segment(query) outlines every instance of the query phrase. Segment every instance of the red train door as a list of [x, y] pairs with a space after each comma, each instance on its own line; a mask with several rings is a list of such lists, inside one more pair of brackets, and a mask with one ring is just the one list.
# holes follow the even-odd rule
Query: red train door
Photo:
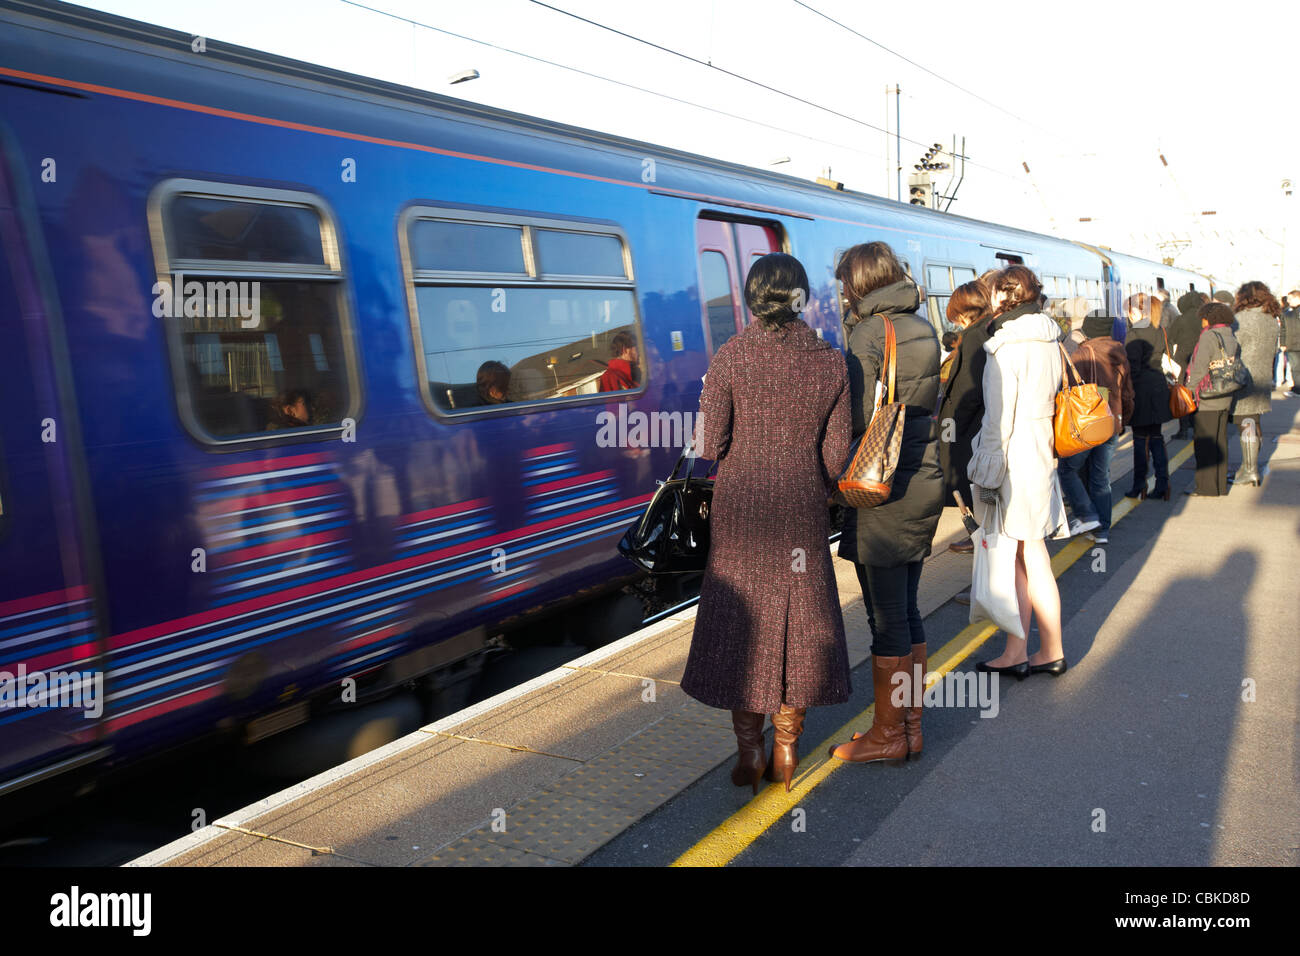
[[752, 262], [763, 255], [781, 250], [780, 236], [774, 227], [752, 223], [700, 218], [697, 223], [697, 242], [703, 322], [707, 352], [711, 357], [724, 342], [743, 328], [752, 318], [744, 304], [743, 285]]

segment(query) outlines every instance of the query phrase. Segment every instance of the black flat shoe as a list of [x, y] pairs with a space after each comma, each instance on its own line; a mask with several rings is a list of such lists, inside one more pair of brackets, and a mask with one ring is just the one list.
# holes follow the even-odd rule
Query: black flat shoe
[[985, 673], [991, 673], [1006, 674], [1014, 677], [1018, 680], [1022, 680], [1029, 676], [1030, 668], [1027, 661], [1003, 667], [997, 667], [991, 666], [986, 662], [979, 662], [976, 666], [977, 671]]
[[1068, 666], [1065, 657], [1045, 664], [1035, 665], [1029, 665], [1029, 674], [1047, 673], [1053, 676], [1059, 676], [1065, 672]]

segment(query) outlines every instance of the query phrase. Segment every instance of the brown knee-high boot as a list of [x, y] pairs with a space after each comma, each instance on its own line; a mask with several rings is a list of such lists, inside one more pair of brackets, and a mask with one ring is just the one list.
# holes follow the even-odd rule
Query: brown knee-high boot
[[907, 685], [910, 691], [909, 706], [904, 708], [904, 723], [909, 758], [920, 757], [923, 745], [922, 730], [922, 704], [917, 703], [912, 707], [911, 702], [920, 701], [924, 690], [927, 659], [927, 648], [924, 643], [912, 644], [911, 664], [909, 668], [910, 680]]
[[763, 777], [767, 766], [763, 729], [766, 714], [739, 710], [732, 710], [733, 725], [738, 745], [738, 760], [731, 774], [732, 783], [738, 786], [752, 785], [753, 794], [757, 793], [759, 782]]
[[834, 748], [830, 752], [831, 756], [851, 762], [870, 762], [885, 761], [896, 765], [904, 762], [908, 755], [908, 742], [904, 725], [904, 707], [894, 703], [895, 694], [901, 693], [900, 684], [893, 680], [895, 674], [908, 674], [908, 684], [911, 679], [912, 654], [900, 657], [872, 657], [872, 673], [875, 702], [872, 728], [864, 734]]
[[767, 779], [775, 781], [784, 781], [786, 793], [790, 791], [793, 773], [799, 761], [797, 749], [798, 740], [802, 733], [807, 708], [795, 708], [783, 702], [778, 712], [772, 715], [774, 730], [774, 741], [772, 761], [768, 769]]

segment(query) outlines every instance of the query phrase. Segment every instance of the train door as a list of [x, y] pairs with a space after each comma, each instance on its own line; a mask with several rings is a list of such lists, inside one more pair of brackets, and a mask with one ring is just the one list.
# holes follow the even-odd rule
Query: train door
[[0, 570], [0, 789], [0, 795], [97, 757], [105, 709], [102, 632], [97, 623], [88, 562], [87, 521], [77, 505], [87, 499], [76, 484], [80, 446], [57, 313], [46, 294], [32, 211], [21, 201], [9, 163], [16, 159], [0, 136]]
[[710, 358], [724, 342], [743, 328], [752, 319], [743, 301], [743, 283], [754, 260], [768, 253], [782, 250], [776, 228], [760, 224], [701, 218], [697, 223], [697, 249], [699, 258], [700, 284], [706, 347]]

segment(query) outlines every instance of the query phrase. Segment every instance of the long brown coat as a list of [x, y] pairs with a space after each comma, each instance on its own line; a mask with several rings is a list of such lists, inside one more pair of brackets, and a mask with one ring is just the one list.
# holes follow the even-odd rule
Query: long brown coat
[[721, 347], [713, 358], [701, 395], [699, 427], [702, 457], [719, 461], [712, 511], [710, 553], [682, 687], [689, 695], [713, 707], [773, 713], [782, 702], [799, 707], [842, 703], [850, 696], [849, 671], [842, 616], [827, 538], [829, 533], [827, 499], [848, 454], [851, 420], [849, 386], [843, 353], [819, 339], [805, 323], [797, 320], [773, 333], [754, 323]]

